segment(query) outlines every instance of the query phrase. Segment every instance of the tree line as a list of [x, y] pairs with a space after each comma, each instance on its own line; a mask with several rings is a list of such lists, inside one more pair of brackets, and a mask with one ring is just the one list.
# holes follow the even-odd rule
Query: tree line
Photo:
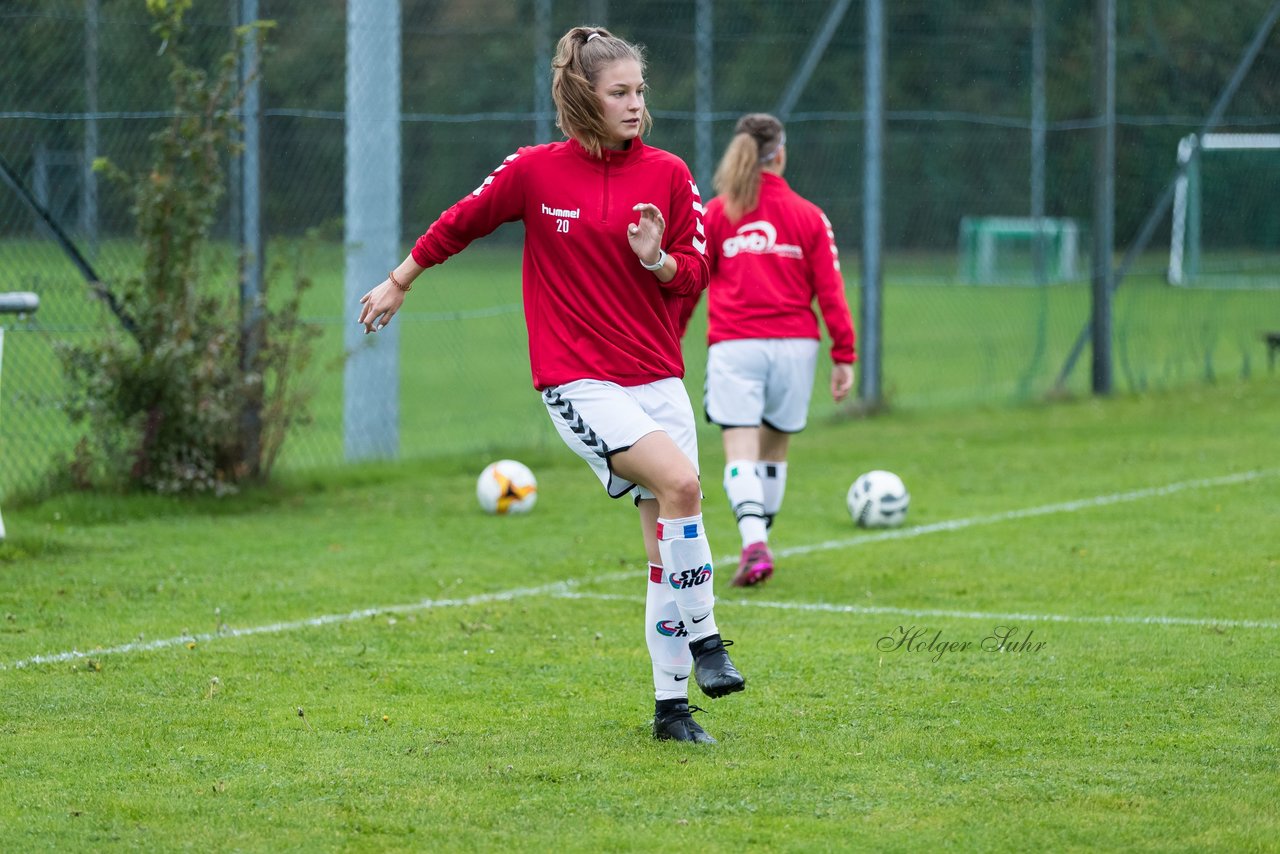
[[[959, 218], [966, 215], [1025, 215], [1029, 210], [1031, 53], [1031, 4], [992, 0], [952, 3], [906, 0], [887, 4], [886, 241], [895, 248], [942, 248], [954, 245]], [[538, 93], [549, 73], [539, 66], [534, 0], [402, 0], [403, 216], [407, 240], [518, 146], [536, 142]], [[100, 153], [128, 167], [144, 139], [163, 125], [168, 74], [142, 0], [9, 0], [0, 11], [8, 35], [0, 59], [0, 153], [31, 177], [46, 152], [83, 152], [90, 105], [95, 100]], [[1117, 7], [1117, 238], [1132, 236], [1173, 171], [1177, 140], [1198, 128], [1263, 19], [1271, 0], [1119, 0]], [[259, 0], [259, 14], [276, 22], [263, 69], [266, 222], [273, 235], [319, 228], [340, 235], [344, 159], [345, 7], [297, 0]], [[864, 30], [861, 4], [851, 4], [790, 116], [791, 183], [828, 210], [844, 243], [856, 244], [860, 228]], [[774, 108], [831, 7], [828, 0], [713, 2], [712, 132], [716, 153], [723, 149], [738, 113]], [[1094, 4], [1088, 0], [1046, 0], [1048, 136], [1046, 202], [1049, 215], [1088, 218], [1090, 198]], [[553, 1], [551, 39], [578, 22], [602, 23], [647, 48], [655, 142], [694, 162], [697, 43], [692, 0], [640, 3]], [[1230, 198], [1210, 212], [1214, 227], [1248, 245], [1275, 245], [1274, 208], [1255, 160], [1219, 167]], [[1235, 130], [1280, 131], [1280, 34], [1274, 33], [1227, 112]], [[189, 13], [191, 64], [214, 63], [231, 45], [232, 0], [195, 0]], [[100, 189], [104, 231], [128, 201]], [[96, 54], [96, 94], [90, 98], [86, 56]], [[71, 181], [74, 169], [46, 176]], [[711, 176], [698, 175], [707, 195]]]

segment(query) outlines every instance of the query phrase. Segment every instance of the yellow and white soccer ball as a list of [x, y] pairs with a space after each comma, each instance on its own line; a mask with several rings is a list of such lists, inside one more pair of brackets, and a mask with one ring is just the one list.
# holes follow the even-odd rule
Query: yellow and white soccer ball
[[873, 470], [860, 475], [849, 488], [847, 495], [847, 507], [853, 521], [861, 527], [872, 528], [884, 528], [900, 526], [905, 520], [910, 502], [910, 496], [901, 478], [894, 473], [882, 470]]
[[483, 471], [477, 481], [476, 491], [478, 502], [485, 512], [497, 515], [511, 515], [528, 513], [537, 502], [537, 481], [531, 469], [516, 460], [503, 459], [490, 464]]

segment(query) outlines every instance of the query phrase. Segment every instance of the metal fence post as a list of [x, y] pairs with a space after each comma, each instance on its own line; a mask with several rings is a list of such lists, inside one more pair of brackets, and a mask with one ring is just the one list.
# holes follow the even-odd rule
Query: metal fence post
[[713, 0], [697, 0], [695, 11], [695, 177], [702, 187], [704, 199], [710, 191], [714, 166], [712, 113], [714, 108], [713, 91], [713, 53], [714, 43]]
[[356, 322], [360, 296], [382, 280], [400, 260], [400, 235], [401, 25], [399, 0], [348, 0], [347, 27], [345, 162], [345, 276], [343, 322], [346, 357], [344, 376], [344, 450], [347, 461], [395, 458], [399, 452], [399, 323], [395, 323], [369, 337]]
[[874, 407], [882, 402], [881, 379], [882, 281], [883, 222], [882, 217], [883, 192], [882, 183], [885, 110], [884, 103], [884, 0], [866, 0], [865, 101], [865, 126], [862, 276], [859, 326], [860, 352], [858, 395], [863, 404]]
[[1094, 157], [1093, 240], [1092, 263], [1092, 392], [1103, 395], [1112, 392], [1112, 314], [1114, 222], [1115, 142], [1116, 115], [1115, 110], [1115, 31], [1116, 27], [1115, 0], [1096, 0], [1098, 42], [1095, 47], [1095, 74], [1094, 103], [1101, 122], [1095, 131]]

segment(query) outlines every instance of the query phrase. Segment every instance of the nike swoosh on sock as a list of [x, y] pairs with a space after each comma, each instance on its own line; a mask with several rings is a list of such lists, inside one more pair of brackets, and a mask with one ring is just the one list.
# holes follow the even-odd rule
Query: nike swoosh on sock
[[677, 676], [673, 677], [674, 681], [684, 681], [688, 679], [688, 675], [683, 676]]
[[711, 614], [711, 612], [706, 613], [701, 618], [691, 617], [691, 622], [695, 624], [699, 623], [706, 620]]

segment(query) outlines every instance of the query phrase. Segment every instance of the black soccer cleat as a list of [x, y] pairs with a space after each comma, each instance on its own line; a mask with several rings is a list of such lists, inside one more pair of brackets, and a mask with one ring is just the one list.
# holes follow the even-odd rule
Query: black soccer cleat
[[745, 679], [728, 657], [726, 646], [732, 645], [734, 641], [723, 641], [718, 633], [689, 644], [694, 660], [694, 676], [699, 688], [709, 697], [715, 698], [743, 690], [745, 686]]
[[660, 740], [671, 740], [683, 742], [715, 744], [717, 740], [707, 733], [692, 717], [692, 711], [705, 711], [696, 706], [691, 706], [683, 701], [660, 701], [653, 722], [653, 730], [654, 738]]

